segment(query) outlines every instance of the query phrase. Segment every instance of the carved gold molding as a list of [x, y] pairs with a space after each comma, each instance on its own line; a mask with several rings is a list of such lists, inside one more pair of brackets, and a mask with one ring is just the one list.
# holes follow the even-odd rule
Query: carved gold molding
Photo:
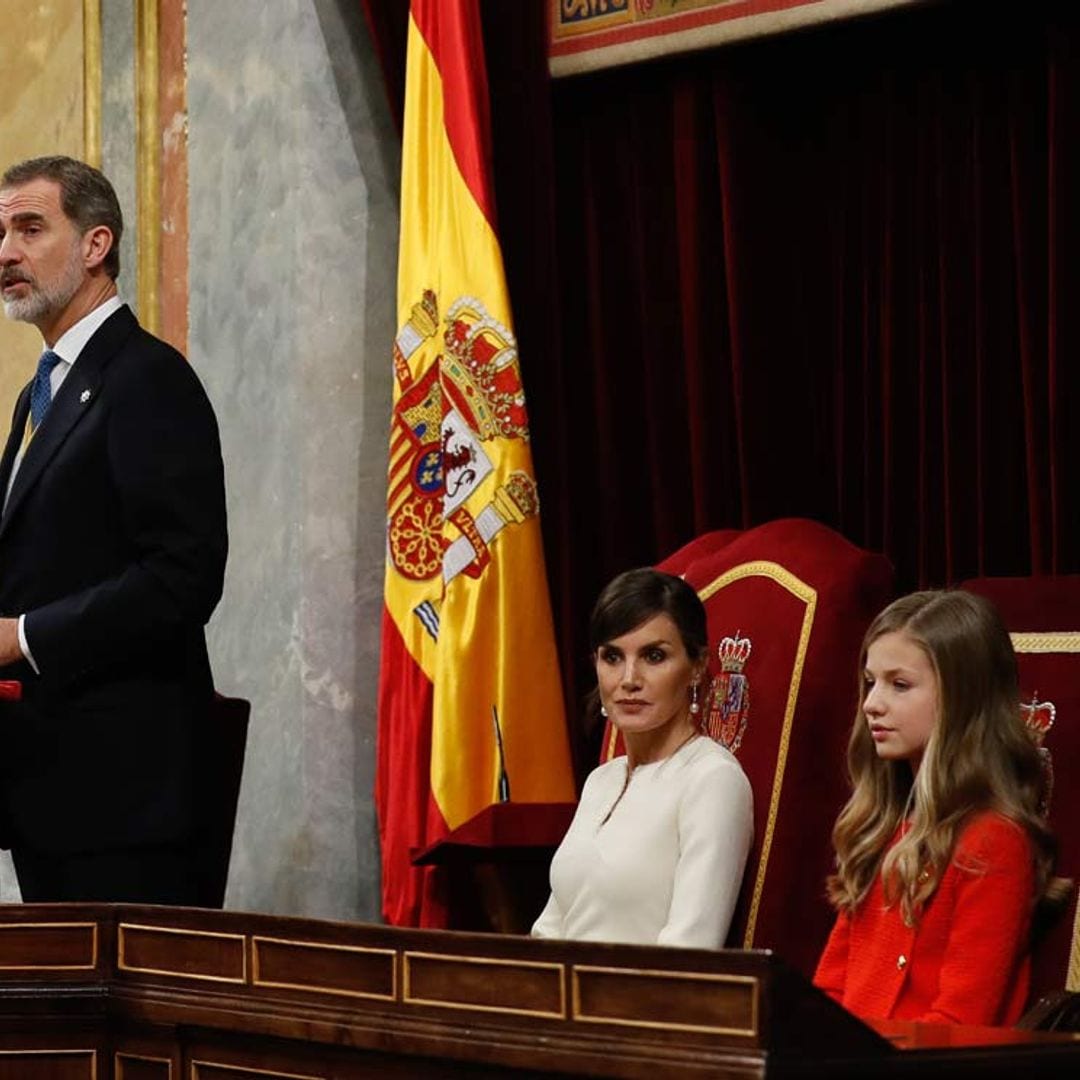
[[[158, 0], [132, 0], [135, 25], [136, 202], [137, 302], [140, 323], [151, 332], [157, 333], [160, 322], [161, 200], [161, 140], [159, 114], [159, 89], [160, 57]], [[102, 168], [102, 85], [103, 79], [102, 0], [83, 0], [84, 76], [84, 158], [91, 165]]]
[[102, 105], [102, 49], [101, 0], [83, 0], [84, 76], [84, 159], [98, 169], [102, 163], [102, 144], [101, 127]]
[[158, 0], [135, 0], [136, 84], [137, 110], [136, 130], [137, 232], [138, 256], [137, 279], [138, 316], [143, 327], [153, 334], [159, 331], [159, 289], [161, 211], [161, 145], [159, 121], [159, 77], [160, 61]]

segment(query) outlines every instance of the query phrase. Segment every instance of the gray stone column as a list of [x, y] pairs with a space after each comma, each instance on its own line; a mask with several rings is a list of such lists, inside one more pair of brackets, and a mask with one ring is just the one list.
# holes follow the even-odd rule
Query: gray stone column
[[228, 490], [231, 548], [224, 598], [210, 625], [211, 654], [220, 691], [252, 700], [252, 716], [227, 901], [229, 907], [327, 917], [378, 919], [378, 856], [373, 802], [375, 713], [383, 568], [385, 483], [395, 305], [399, 153], [377, 64], [356, 0], [188, 0], [190, 223], [190, 359], [206, 384], [221, 424]]

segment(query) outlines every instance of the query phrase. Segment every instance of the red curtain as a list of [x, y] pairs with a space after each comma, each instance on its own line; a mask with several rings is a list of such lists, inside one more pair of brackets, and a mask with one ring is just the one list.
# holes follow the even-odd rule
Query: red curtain
[[592, 599], [608, 577], [629, 566], [655, 562], [700, 532], [798, 514], [815, 518], [894, 561], [901, 589], [987, 575], [1080, 571], [1080, 391], [1072, 301], [1080, 291], [1080, 17], [1071, 4], [1038, 2], [1004, 8], [975, 2], [943, 3], [705, 53], [548, 83], [543, 61], [543, 5], [489, 3], [483, 6], [492, 102], [498, 209], [533, 429], [552, 591], [571, 700], [588, 681], [584, 625]]

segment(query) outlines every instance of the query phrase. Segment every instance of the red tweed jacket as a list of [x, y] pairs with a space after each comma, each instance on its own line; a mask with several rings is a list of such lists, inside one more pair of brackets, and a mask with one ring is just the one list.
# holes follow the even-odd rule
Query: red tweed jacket
[[915, 927], [905, 927], [898, 906], [886, 907], [880, 875], [854, 915], [839, 914], [812, 981], [848, 1010], [861, 1018], [885, 1018], [986, 1025], [1011, 1025], [1021, 1014], [1028, 994], [1030, 977], [1029, 933], [1034, 894], [1034, 862], [1030, 839], [1020, 826], [997, 813], [985, 812], [975, 815], [963, 829], [939, 885]]

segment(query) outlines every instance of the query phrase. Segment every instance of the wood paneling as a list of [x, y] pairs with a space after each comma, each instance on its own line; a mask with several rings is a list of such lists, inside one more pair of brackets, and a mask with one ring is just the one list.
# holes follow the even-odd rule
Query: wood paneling
[[758, 980], [750, 977], [648, 970], [630, 971], [620, 968], [596, 968], [575, 965], [573, 972], [574, 1018], [582, 1021], [603, 1022], [638, 1027], [652, 1027], [751, 1037], [758, 1036]]
[[246, 982], [245, 936], [166, 926], [150, 926], [122, 923], [118, 927], [119, 952], [118, 965], [120, 971], [167, 975], [179, 978], [238, 983]]
[[387, 1000], [396, 998], [396, 955], [393, 949], [374, 949], [351, 946], [292, 941], [256, 936], [253, 940], [253, 985], [285, 989], [295, 989]]
[[192, 1063], [191, 1080], [329, 1080], [329, 1073], [320, 1074], [300, 1073], [250, 1069], [231, 1065], [197, 1061]]
[[227, 912], [120, 905], [9, 905], [0, 911], [0, 1031], [0, 1080], [371, 1080], [375, 1078], [442, 1080], [595, 1076], [650, 1080], [656, 1077], [845, 1076], [1007, 1076], [1076, 1074], [1080, 1066], [1080, 1042], [1064, 1036], [926, 1027], [900, 1032], [895, 1045], [837, 1007], [771, 954], [541, 941], [519, 937], [413, 930]]
[[97, 1053], [93, 1050], [66, 1050], [32, 1049], [23, 1051], [0, 1050], [0, 1080], [97, 1080]]
[[97, 962], [97, 925], [91, 922], [73, 923], [42, 923], [0, 924], [0, 971], [26, 971], [95, 969]]
[[173, 1080], [172, 1061], [167, 1058], [159, 1058], [140, 1056], [122, 1053], [117, 1053], [115, 1057], [114, 1070], [115, 1080]]
[[406, 952], [404, 956], [404, 999], [406, 1003], [559, 1018], [566, 1017], [563, 965], [461, 955]]

